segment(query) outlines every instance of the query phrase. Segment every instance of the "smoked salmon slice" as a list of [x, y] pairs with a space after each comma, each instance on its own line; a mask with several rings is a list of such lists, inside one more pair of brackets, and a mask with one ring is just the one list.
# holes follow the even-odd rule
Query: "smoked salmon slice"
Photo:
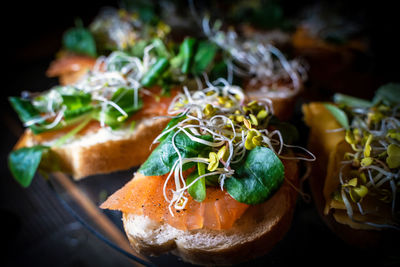
[[[153, 220], [160, 222], [165, 222], [178, 229], [185, 230], [190, 230], [206, 228], [215, 230], [228, 229], [232, 227], [236, 220], [240, 218], [250, 205], [241, 203], [233, 199], [226, 191], [222, 191], [219, 187], [208, 187], [206, 193], [206, 199], [200, 203], [192, 199], [186, 191], [185, 195], [188, 199], [185, 209], [181, 210], [172, 209], [174, 216], [172, 216], [169, 210], [169, 204], [165, 199], [163, 193], [163, 188], [167, 175], [159, 176], [145, 176], [137, 172], [133, 179], [107, 199], [100, 207], [104, 209], [118, 210], [123, 212], [146, 216]], [[167, 195], [170, 200], [172, 196], [171, 189], [175, 188], [173, 178], [167, 183]]]

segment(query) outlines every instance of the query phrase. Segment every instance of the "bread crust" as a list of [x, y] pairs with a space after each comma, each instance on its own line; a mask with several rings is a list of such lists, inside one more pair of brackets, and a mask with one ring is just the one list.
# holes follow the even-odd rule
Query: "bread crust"
[[[151, 237], [142, 236], [132, 228], [138, 227], [134, 220], [139, 216], [133, 214], [123, 213], [124, 228], [131, 246], [138, 252], [145, 255], [158, 255], [166, 252], [170, 252], [182, 258], [184, 261], [199, 265], [229, 265], [246, 261], [268, 253], [274, 246], [278, 242], [285, 236], [290, 227], [297, 198], [297, 192], [292, 185], [297, 185], [298, 181], [298, 169], [296, 160], [285, 164], [285, 181], [277, 192], [267, 201], [261, 204], [251, 206], [234, 225], [231, 229], [218, 231], [214, 230], [203, 229], [186, 231], [176, 229], [165, 224], [156, 225], [151, 227]], [[157, 242], [157, 235], [168, 234], [172, 237], [162, 242]], [[204, 245], [204, 240], [209, 240], [209, 244]], [[223, 243], [212, 240], [214, 239], [218, 240], [223, 239]], [[170, 233], [176, 231], [176, 235]], [[146, 229], [141, 229], [141, 231], [146, 231]], [[286, 179], [290, 180], [289, 184]]]
[[[120, 170], [125, 170], [143, 163], [151, 153], [150, 149], [152, 142], [168, 123], [169, 119], [165, 118], [160, 118], [150, 122], [150, 117], [147, 122], [142, 121], [137, 124], [135, 130], [125, 138], [113, 140], [100, 141], [90, 145], [79, 144], [81, 145], [67, 144], [57, 147], [51, 147], [50, 155], [49, 159], [53, 165], [57, 165], [60, 171], [71, 174], [74, 179], [77, 180], [96, 174], [104, 174]], [[26, 130], [17, 143], [15, 149], [34, 145], [36, 144], [34, 136], [30, 130]], [[91, 133], [87, 133], [89, 136]]]

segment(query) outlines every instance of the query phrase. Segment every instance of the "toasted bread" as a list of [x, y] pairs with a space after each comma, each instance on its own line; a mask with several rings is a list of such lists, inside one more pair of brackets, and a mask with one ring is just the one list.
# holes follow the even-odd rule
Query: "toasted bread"
[[208, 229], [188, 230], [179, 230], [166, 223], [154, 221], [142, 215], [123, 213], [123, 221], [125, 230], [132, 247], [140, 253], [148, 255], [158, 255], [165, 252], [172, 252], [188, 262], [201, 265], [225, 265], [242, 262], [263, 255], [272, 249], [274, 245], [282, 239], [290, 227], [297, 198], [297, 193], [292, 184], [296, 185], [298, 181], [298, 174], [297, 161], [285, 161], [285, 181], [279, 190], [268, 200], [261, 204], [251, 206], [235, 223], [233, 227], [227, 230], [212, 230]]

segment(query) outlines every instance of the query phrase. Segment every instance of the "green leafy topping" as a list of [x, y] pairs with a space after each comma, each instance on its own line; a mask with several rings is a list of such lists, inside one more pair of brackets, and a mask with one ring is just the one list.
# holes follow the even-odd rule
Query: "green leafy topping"
[[331, 113], [343, 128], [348, 129], [349, 129], [349, 121], [347, 116], [345, 112], [336, 106], [328, 103], [325, 103], [324, 105], [327, 110]]
[[[206, 197], [206, 186], [205, 177], [203, 177], [198, 180], [190, 187], [188, 188], [188, 192], [192, 197], [195, 201], [202, 202]], [[197, 173], [196, 171], [190, 174], [187, 179], [186, 182], [189, 186], [194, 180], [200, 176], [205, 174], [205, 164], [200, 162], [199, 161], [197, 168]]]
[[126, 114], [121, 113], [121, 111], [112, 105], [108, 105], [104, 113], [105, 119], [105, 123], [113, 129], [115, 129], [122, 125], [130, 115], [139, 110], [140, 110], [143, 105], [142, 100], [137, 95], [137, 105], [135, 105], [135, 91], [132, 89], [123, 88], [119, 88], [112, 96], [111, 101], [115, 103], [119, 108], [123, 110]]
[[[168, 135], [157, 147], [151, 154], [147, 160], [142, 165], [139, 170], [139, 172], [146, 176], [151, 176], [162, 175], [170, 172], [174, 164], [179, 158], [178, 154], [175, 149], [173, 143], [173, 137], [177, 131], [171, 131]], [[183, 132], [176, 133], [174, 140], [175, 146], [177, 147], [180, 153], [182, 158], [188, 158], [195, 157], [201, 152], [208, 152], [210, 148], [206, 145], [197, 142], [192, 140]], [[198, 137], [207, 141], [211, 141], [212, 137], [209, 135], [203, 135]], [[193, 164], [185, 164], [183, 169], [187, 169], [193, 166]]]
[[42, 156], [45, 151], [49, 150], [50, 147], [44, 146], [37, 145], [39, 146], [27, 147], [12, 151], [9, 155], [8, 162], [9, 168], [16, 181], [20, 183], [24, 187], [28, 187], [31, 183], [36, 172], [39, 166]]
[[375, 104], [382, 102], [386, 105], [395, 105], [400, 103], [400, 84], [398, 83], [390, 83], [380, 87], [376, 92], [373, 101], [374, 105]]
[[339, 93], [335, 94], [333, 98], [335, 103], [337, 104], [348, 105], [346, 106], [361, 107], [367, 108], [373, 105], [372, 104], [372, 103], [366, 100], [343, 94], [342, 94]]
[[200, 41], [197, 48], [193, 61], [192, 70], [191, 72], [195, 75], [199, 75], [202, 73], [207, 70], [207, 69], [211, 64], [216, 54], [217, 50], [217, 46], [214, 44], [207, 41]]
[[169, 63], [168, 59], [164, 57], [160, 57], [151, 67], [147, 73], [144, 76], [141, 81], [142, 86], [150, 87], [156, 83], [157, 81], [167, 69], [168, 69]]
[[181, 53], [183, 59], [183, 63], [181, 69], [182, 73], [187, 74], [188, 74], [190, 69], [193, 58], [196, 41], [194, 38], [185, 38], [185, 39], [182, 44], [180, 53]]
[[66, 31], [63, 36], [63, 43], [64, 47], [68, 50], [76, 53], [88, 55], [96, 58], [96, 44], [94, 38], [89, 30], [84, 28], [80, 20], [75, 23], [77, 24], [75, 28], [72, 28]]
[[251, 204], [251, 205], [261, 203], [267, 200], [280, 186], [283, 182], [284, 178], [284, 167], [282, 163], [272, 150], [265, 147], [259, 147], [259, 146], [249, 151], [245, 160], [239, 164], [234, 166], [235, 170], [234, 176], [226, 180], [224, 185], [228, 193], [236, 200], [242, 203]]
[[17, 97], [10, 97], [9, 100], [12, 106], [17, 113], [20, 119], [23, 123], [25, 123], [33, 119], [38, 117], [40, 114], [38, 110], [34, 107], [30, 100], [24, 99]]
[[[167, 131], [172, 128], [180, 122], [186, 118], [186, 115], [182, 116], [182, 114], [180, 114], [170, 120], [169, 122], [162, 132], [163, 133]], [[161, 142], [169, 135], [164, 135], [157, 141]]]

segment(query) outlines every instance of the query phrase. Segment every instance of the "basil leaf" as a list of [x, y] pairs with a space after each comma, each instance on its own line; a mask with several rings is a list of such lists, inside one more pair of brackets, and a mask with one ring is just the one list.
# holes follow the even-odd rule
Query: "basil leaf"
[[333, 98], [335, 103], [340, 104], [341, 104], [352, 107], [363, 107], [367, 108], [371, 106], [372, 104], [372, 103], [366, 100], [350, 96], [343, 94], [338, 93], [333, 96]]
[[377, 104], [377, 103], [382, 101], [384, 104], [389, 105], [395, 105], [400, 103], [400, 84], [398, 83], [389, 83], [379, 87], [375, 94], [373, 101], [373, 104]]
[[234, 176], [225, 180], [224, 186], [229, 194], [236, 200], [240, 202], [253, 205], [266, 201], [280, 186], [283, 182], [284, 178], [284, 167], [282, 163], [272, 150], [265, 147], [259, 146], [248, 152], [246, 159], [237, 165], [233, 165], [235, 172]]
[[349, 121], [347, 116], [345, 112], [336, 106], [328, 103], [325, 103], [324, 105], [327, 110], [334, 116], [337, 121], [343, 128], [348, 129], [349, 129]]
[[39, 146], [27, 147], [23, 148], [13, 151], [9, 154], [8, 162], [9, 168], [16, 181], [20, 183], [24, 187], [28, 187], [31, 183], [40, 163], [43, 153], [49, 149], [49, 147], [43, 146], [37, 145]]
[[198, 45], [197, 50], [194, 56], [191, 73], [195, 75], [198, 75], [204, 72], [211, 63], [213, 60], [217, 51], [217, 46], [207, 41], [200, 41]]
[[[69, 29], [64, 33], [63, 38], [63, 42], [64, 48], [68, 50], [76, 53], [88, 55], [96, 58], [96, 44], [94, 38], [89, 30], [85, 29], [82, 25], [78, 25], [77, 27]], [[81, 23], [76, 24], [82, 24]]]
[[136, 107], [134, 102], [135, 93], [134, 89], [119, 88], [112, 96], [111, 101], [112, 101], [128, 114], [128, 117], [124, 117], [118, 109], [111, 105], [108, 105], [104, 113], [105, 117], [105, 123], [113, 129], [118, 127], [123, 124], [126, 119], [135, 112], [141, 109], [143, 105], [142, 100], [138, 96], [138, 101]]
[[[139, 170], [139, 172], [146, 176], [151, 176], [162, 175], [170, 172], [173, 165], [179, 158], [177, 153], [173, 145], [172, 141], [174, 134], [175, 136], [176, 131], [171, 131], [168, 135], [154, 150], [146, 161], [142, 165]], [[196, 142], [191, 140], [185, 133], [181, 132], [176, 134], [174, 139], [176, 147], [177, 147], [180, 153], [182, 158], [198, 157], [196, 156], [203, 152], [207, 153], [210, 151], [210, 147], [201, 143]], [[212, 136], [208, 135], [204, 135], [199, 137], [204, 140], [212, 141]], [[193, 166], [191, 162], [190, 164], [185, 164], [183, 169], [185, 170]]]
[[[200, 202], [204, 201], [204, 200], [206, 197], [206, 192], [205, 177], [201, 178], [197, 181], [190, 187], [188, 188], [188, 192], [192, 197], [195, 201]], [[197, 171], [195, 171], [189, 175], [186, 181], [187, 186], [188, 185], [192, 183], [199, 175]]]

